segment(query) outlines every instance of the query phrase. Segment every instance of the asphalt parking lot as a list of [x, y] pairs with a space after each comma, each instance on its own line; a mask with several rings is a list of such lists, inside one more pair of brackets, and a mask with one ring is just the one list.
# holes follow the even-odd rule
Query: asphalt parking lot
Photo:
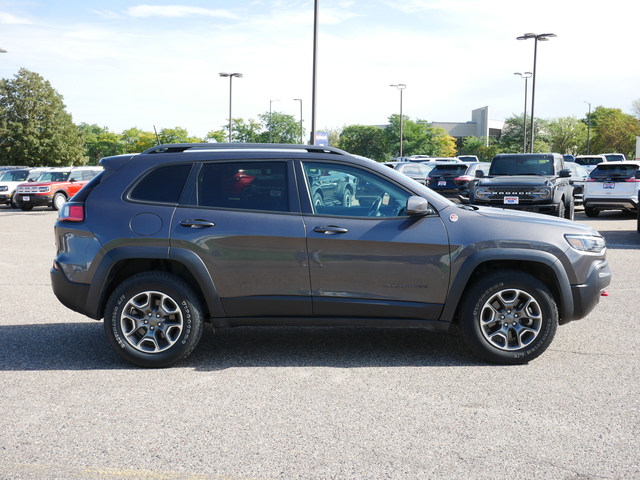
[[640, 259], [640, 239], [634, 215], [606, 211], [593, 220], [577, 210], [576, 221], [592, 225], [607, 237], [608, 257], [613, 275], [610, 293], [588, 317], [560, 328], [550, 348], [538, 359], [525, 366], [495, 366], [476, 361], [456, 335], [399, 329], [242, 328], [205, 333], [204, 338], [188, 360], [171, 369], [145, 370], [126, 364], [108, 346], [101, 324], [62, 307], [51, 291], [48, 272], [54, 255], [53, 224], [57, 213], [43, 209], [24, 212], [0, 206], [0, 480], [101, 479], [197, 480], [335, 479], [568, 479], [640, 479]]

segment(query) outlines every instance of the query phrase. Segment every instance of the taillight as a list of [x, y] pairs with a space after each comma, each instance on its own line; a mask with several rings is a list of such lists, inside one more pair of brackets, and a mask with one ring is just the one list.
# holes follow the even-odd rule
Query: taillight
[[588, 178], [587, 177], [586, 182], [595, 182], [595, 179], [593, 178]]
[[629, 178], [624, 180], [626, 181], [624, 182], [640, 182], [640, 179], [636, 178]]
[[473, 180], [474, 177], [467, 175], [464, 175], [457, 177], [453, 180], [458, 181], [469, 181]]
[[62, 221], [77, 222], [82, 222], [84, 219], [84, 204], [65, 203], [59, 211], [58, 220]]

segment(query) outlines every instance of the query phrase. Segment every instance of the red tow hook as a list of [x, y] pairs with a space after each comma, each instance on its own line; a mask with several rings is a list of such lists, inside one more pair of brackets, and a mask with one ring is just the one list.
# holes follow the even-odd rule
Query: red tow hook
[[601, 296], [606, 297], [610, 296], [609, 295], [609, 292], [605, 290], [604, 289], [601, 293]]

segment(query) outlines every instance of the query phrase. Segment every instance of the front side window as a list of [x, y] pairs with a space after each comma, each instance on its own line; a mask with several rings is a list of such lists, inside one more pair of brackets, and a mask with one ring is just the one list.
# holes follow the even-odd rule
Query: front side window
[[403, 215], [407, 200], [411, 194], [387, 179], [369, 171], [349, 166], [329, 163], [304, 163], [304, 171], [308, 190], [312, 203], [313, 213], [323, 215], [347, 216], [356, 217], [394, 217]]
[[287, 175], [287, 162], [281, 161], [238, 161], [234, 162], [218, 162], [204, 164], [200, 171], [197, 182], [197, 204], [204, 207], [227, 208], [250, 210], [261, 210], [283, 212], [289, 211], [289, 199]]

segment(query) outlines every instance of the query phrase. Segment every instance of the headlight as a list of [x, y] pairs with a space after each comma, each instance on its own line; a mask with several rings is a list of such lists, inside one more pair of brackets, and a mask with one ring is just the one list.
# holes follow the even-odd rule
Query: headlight
[[38, 192], [41, 193], [45, 193], [50, 192], [50, 187], [46, 186], [40, 186], [42, 187], [38, 187]]
[[600, 253], [606, 249], [606, 244], [605, 240], [602, 236], [590, 235], [582, 235], [566, 234], [565, 238], [571, 247], [579, 251], [593, 253]]
[[8, 191], [8, 187], [6, 186], [0, 186], [0, 192]]
[[550, 189], [545, 187], [546, 188], [542, 188], [537, 192], [541, 199], [545, 199], [549, 198], [551, 194], [551, 190]]
[[483, 198], [487, 193], [485, 189], [483, 188], [477, 188], [474, 193], [475, 197], [479, 198]]

